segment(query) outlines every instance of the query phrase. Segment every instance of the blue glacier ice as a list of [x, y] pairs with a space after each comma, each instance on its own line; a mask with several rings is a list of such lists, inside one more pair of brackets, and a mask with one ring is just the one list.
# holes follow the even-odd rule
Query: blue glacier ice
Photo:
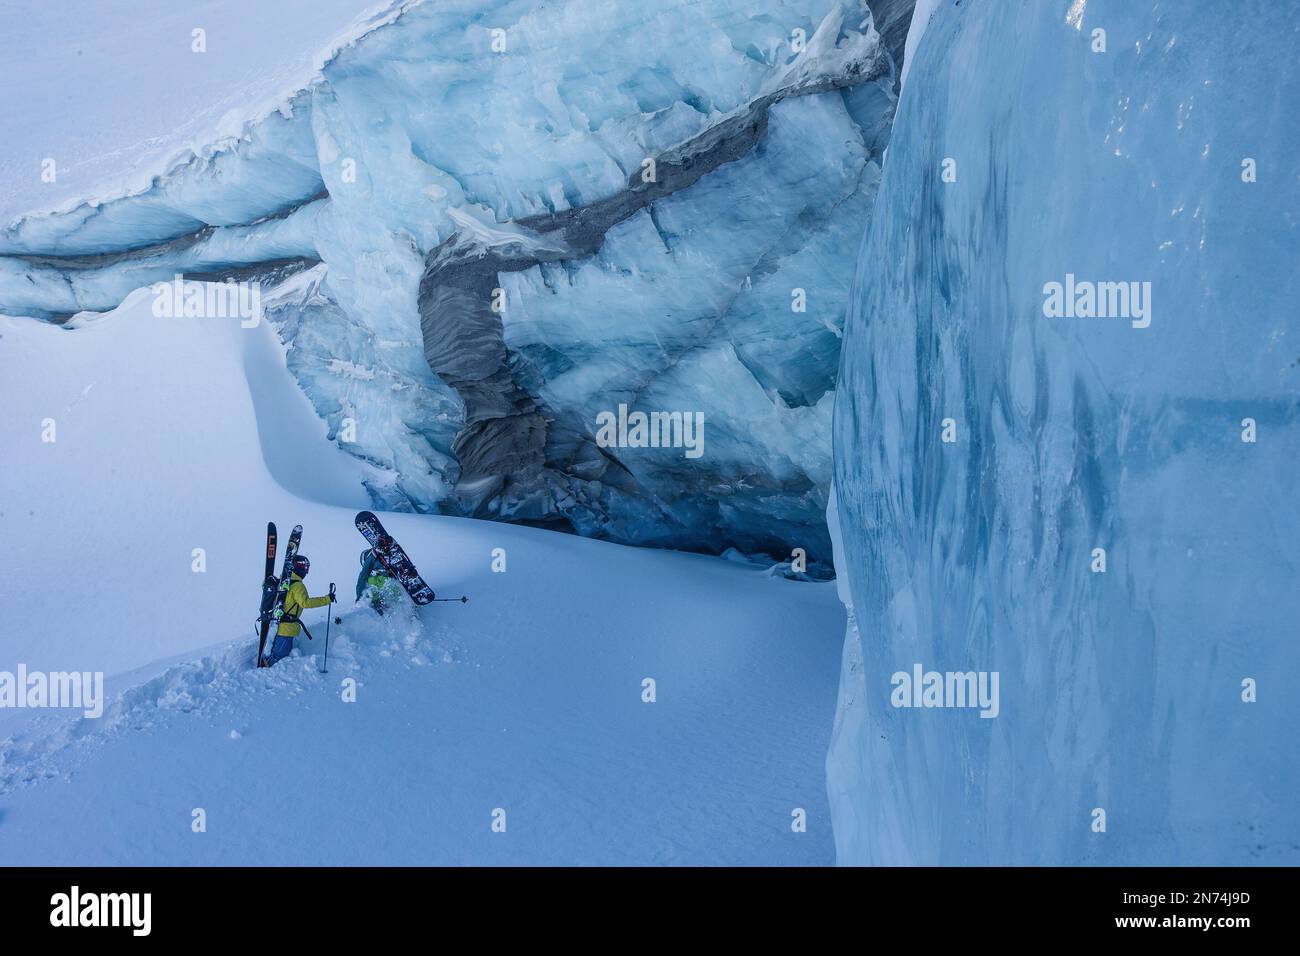
[[[836, 566], [851, 615], [828, 778], [841, 864], [1296, 864], [1300, 859], [1297, 675], [1300, 575], [1298, 241], [1300, 8], [1290, 4], [1240, 3], [1226, 22], [1219, 4], [1073, 0], [1021, 4], [941, 0], [919, 43], [901, 94], [875, 207], [866, 228], [844, 340], [834, 419]], [[974, 709], [894, 707], [892, 676], [924, 671], [999, 673], [999, 715], [983, 720]], [[1111, 286], [1093, 318], [1084, 302], [1101, 282], [1150, 282], [1142, 315]], [[1052, 282], [1076, 289], [1074, 315], [1049, 318]]]
[[[784, 559], [803, 547], [815, 572], [829, 569], [830, 546], [825, 527], [834, 382], [858, 239], [871, 211], [895, 105], [896, 76], [913, 0], [718, 0], [669, 6], [516, 0], [401, 0], [333, 52], [310, 85], [287, 92], [279, 107], [154, 178], [148, 188], [26, 215], [0, 230], [0, 312], [51, 319], [112, 308], [138, 287], [186, 278], [257, 280], [269, 287], [264, 310], [287, 346], [289, 367], [340, 445], [377, 469], [369, 490], [379, 506], [524, 521], [627, 542], [719, 552], [729, 548]], [[705, 454], [693, 460], [674, 448], [605, 447], [596, 442], [597, 418], [623, 404], [638, 410], [704, 414]]]

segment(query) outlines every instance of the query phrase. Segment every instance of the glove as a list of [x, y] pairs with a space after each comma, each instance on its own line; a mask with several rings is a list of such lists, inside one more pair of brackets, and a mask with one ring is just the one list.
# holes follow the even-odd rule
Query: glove
[[330, 592], [329, 596], [330, 600], [330, 603], [337, 603], [337, 597], [335, 592]]

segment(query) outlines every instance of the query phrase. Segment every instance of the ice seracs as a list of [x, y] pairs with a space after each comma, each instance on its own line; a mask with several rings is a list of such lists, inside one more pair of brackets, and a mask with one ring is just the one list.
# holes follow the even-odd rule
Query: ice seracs
[[[827, 574], [830, 551], [823, 518], [830, 475], [830, 412], [857, 242], [872, 206], [893, 109], [896, 51], [908, 4], [878, 0], [892, 40], [882, 40], [865, 0], [719, 1], [661, 7], [572, 1], [541, 6], [496, 0], [393, 4], [323, 58], [310, 83], [228, 130], [229, 137], [164, 170], [147, 190], [44, 216], [26, 216], [0, 233], [0, 312], [61, 321], [82, 310], [108, 311], [141, 286], [196, 280], [258, 284], [264, 313], [287, 345], [289, 368], [341, 447], [387, 475], [368, 484], [377, 507], [525, 521], [629, 543], [788, 557], [792, 546], [806, 549], [813, 573]], [[710, 439], [691, 459], [654, 444], [615, 447], [595, 441], [596, 415], [619, 405], [705, 416]], [[790, 308], [796, 288], [805, 308]]]
[[[939, 4], [916, 50], [867, 233], [835, 397], [835, 564], [851, 596], [835, 735], [827, 763], [839, 862], [850, 864], [1295, 864], [1300, 828], [1292, 797], [1300, 779], [1288, 728], [1300, 719], [1294, 695], [1251, 694], [1261, 670], [1300, 669], [1294, 622], [1300, 614], [1294, 464], [1300, 457], [1300, 382], [1296, 362], [1296, 172], [1300, 127], [1290, 121], [1300, 82], [1289, 48], [1300, 14], [1244, 21], [1228, 35], [1210, 20], [1147, 1], [1105, 5], [1111, 53], [1099, 53], [1056, 4]], [[972, 719], [968, 709], [893, 707], [889, 677], [919, 662], [937, 672], [997, 672], [1001, 697], [997, 719]], [[1061, 284], [1061, 311], [1076, 319], [1044, 317], [1044, 283]], [[1241, 154], [1278, 177], [1242, 178]], [[1167, 210], [1182, 204], [1216, 214], [1170, 217]], [[942, 180], [944, 156], [957, 158], [957, 181]], [[1141, 50], [1120, 51], [1116, 37], [1141, 38]], [[1093, 831], [1093, 810], [1104, 811], [1110, 832]]]

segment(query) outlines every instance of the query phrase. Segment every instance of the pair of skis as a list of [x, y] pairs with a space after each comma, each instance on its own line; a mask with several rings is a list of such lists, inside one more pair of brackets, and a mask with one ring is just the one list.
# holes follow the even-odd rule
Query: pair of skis
[[284, 612], [284, 604], [292, 579], [292, 562], [297, 553], [303, 531], [301, 524], [293, 527], [287, 544], [280, 578], [274, 576], [274, 565], [277, 547], [277, 533], [275, 523], [269, 522], [267, 528], [267, 540], [265, 574], [262, 587], [262, 596], [259, 615], [259, 647], [257, 659], [257, 667], [265, 666], [265, 646], [273, 623], [277, 629]]
[[[355, 517], [355, 524], [389, 575], [400, 582], [415, 604], [422, 606], [439, 600], [466, 603], [468, 598], [438, 599], [433, 591], [423, 580], [404, 550], [385, 530], [376, 515], [369, 511], [362, 511]], [[282, 572], [278, 579], [273, 575], [277, 546], [276, 526], [268, 522], [266, 560], [259, 617], [259, 635], [258, 666], [264, 666], [265, 647], [272, 625], [278, 626], [284, 611], [284, 601], [292, 581], [291, 566], [298, 549], [303, 531], [301, 524], [292, 529], [286, 548]]]

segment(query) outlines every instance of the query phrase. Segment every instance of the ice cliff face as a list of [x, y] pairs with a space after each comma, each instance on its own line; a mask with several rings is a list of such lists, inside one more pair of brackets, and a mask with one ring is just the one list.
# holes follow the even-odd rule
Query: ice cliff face
[[[1300, 858], [1295, 690], [1259, 676], [1296, 674], [1300, 513], [1294, 487], [1300, 449], [1296, 258], [1300, 128], [1292, 118], [1300, 87], [1294, 56], [1300, 25], [1296, 8], [1249, 3], [1227, 30], [1210, 5], [1086, 0], [1020, 4], [942, 0], [911, 64], [860, 263], [845, 339], [834, 421], [837, 559], [853, 611], [828, 777], [841, 863], [997, 864], [1296, 863]], [[893, 674], [924, 671], [998, 673], [1000, 712], [985, 720], [971, 707], [900, 707]], [[900, 702], [926, 703], [916, 688]]]
[[[895, 76], [912, 2], [876, 2], [881, 31], [863, 0], [722, 0], [674, 6], [469, 0], [423, 3], [406, 0], [331, 57], [314, 83], [230, 139], [159, 176], [145, 192], [22, 218], [0, 233], [0, 311], [51, 318], [112, 307], [135, 288], [173, 278], [242, 279], [280, 285], [263, 305], [289, 347], [289, 366], [342, 447], [382, 469], [370, 489], [378, 505], [543, 523], [622, 541], [717, 551], [730, 547], [788, 558], [792, 547], [804, 547], [814, 566], [830, 558], [823, 517], [830, 476], [830, 419], [841, 332], [858, 236], [870, 212], [893, 111]], [[620, 407], [704, 415], [704, 455], [688, 459], [679, 448], [599, 446], [597, 418]]]

